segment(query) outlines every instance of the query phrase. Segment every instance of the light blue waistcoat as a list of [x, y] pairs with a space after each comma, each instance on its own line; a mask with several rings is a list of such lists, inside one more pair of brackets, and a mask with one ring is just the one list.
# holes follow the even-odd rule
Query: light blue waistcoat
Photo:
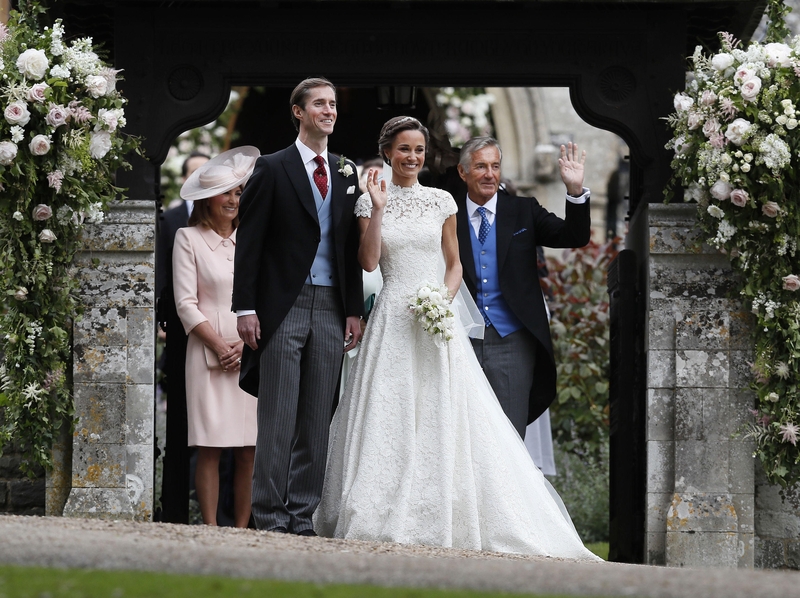
[[494, 326], [500, 336], [504, 337], [523, 328], [523, 324], [513, 313], [501, 293], [499, 281], [499, 270], [497, 256], [496, 219], [489, 231], [485, 243], [481, 245], [472, 226], [469, 227], [472, 240], [472, 252], [476, 270], [477, 288], [476, 303], [484, 317], [487, 326]]
[[338, 276], [335, 264], [335, 251], [333, 239], [333, 224], [331, 194], [332, 187], [329, 183], [326, 197], [323, 199], [313, 180], [311, 186], [316, 206], [320, 228], [320, 240], [312, 266], [305, 283], [321, 286], [339, 286]]

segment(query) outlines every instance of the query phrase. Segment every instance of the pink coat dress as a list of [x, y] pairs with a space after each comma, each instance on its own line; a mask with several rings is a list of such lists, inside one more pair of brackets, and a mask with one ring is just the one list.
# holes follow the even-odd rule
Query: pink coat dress
[[173, 254], [173, 279], [174, 295], [178, 314], [189, 337], [186, 358], [186, 384], [189, 446], [224, 447], [254, 446], [256, 442], [257, 424], [257, 399], [240, 389], [238, 383], [239, 372], [208, 368], [204, 345], [196, 335], [188, 334], [201, 322], [208, 321], [225, 340], [238, 338], [236, 316], [231, 309], [236, 231], [226, 240], [212, 230], [197, 226], [178, 229], [175, 239]]

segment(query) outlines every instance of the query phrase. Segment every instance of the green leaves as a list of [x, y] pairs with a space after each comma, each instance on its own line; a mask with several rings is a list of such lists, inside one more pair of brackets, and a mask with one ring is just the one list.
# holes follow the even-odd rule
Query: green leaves
[[551, 408], [551, 421], [555, 440], [563, 450], [596, 462], [600, 461], [608, 439], [608, 393], [609, 355], [608, 298], [606, 286], [606, 269], [611, 260], [616, 256], [618, 239], [602, 245], [593, 241], [584, 248], [565, 251], [561, 259], [547, 258], [549, 276], [542, 281], [544, 292], [552, 297], [547, 301], [552, 313], [551, 330], [558, 376], [557, 400]]

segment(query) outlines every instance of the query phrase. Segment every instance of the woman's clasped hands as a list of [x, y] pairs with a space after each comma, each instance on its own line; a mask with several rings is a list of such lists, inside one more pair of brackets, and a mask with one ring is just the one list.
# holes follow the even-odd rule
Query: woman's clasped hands
[[243, 342], [239, 341], [229, 344], [225, 341], [222, 341], [228, 344], [228, 350], [221, 353], [217, 351], [218, 358], [224, 372], [231, 370], [236, 371], [241, 368], [241, 361], [243, 346]]

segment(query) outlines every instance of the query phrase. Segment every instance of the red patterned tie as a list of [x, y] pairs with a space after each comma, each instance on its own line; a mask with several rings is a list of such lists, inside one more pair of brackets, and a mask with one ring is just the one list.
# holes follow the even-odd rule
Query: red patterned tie
[[314, 160], [318, 166], [313, 173], [313, 180], [321, 195], [324, 202], [328, 189], [328, 183], [327, 172], [326, 172], [324, 159], [319, 155], [314, 157]]

